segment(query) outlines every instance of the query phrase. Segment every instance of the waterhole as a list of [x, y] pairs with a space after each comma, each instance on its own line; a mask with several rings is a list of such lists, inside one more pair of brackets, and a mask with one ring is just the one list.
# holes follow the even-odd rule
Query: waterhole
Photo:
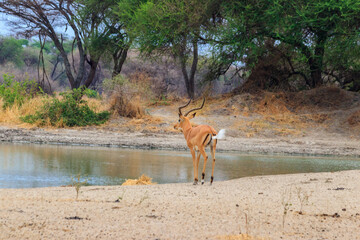
[[[53, 145], [21, 144], [0, 144], [0, 188], [26, 188], [70, 185], [74, 177], [80, 173], [83, 180], [87, 180], [89, 185], [120, 185], [127, 179], [133, 179], [145, 174], [153, 178], [154, 183], [172, 183], [193, 182], [193, 166], [190, 152], [151, 150], [141, 150], [93, 147]], [[235, 153], [216, 153], [215, 181], [227, 180], [249, 176], [315, 172], [325, 172], [356, 169], [360, 169], [360, 159], [350, 158], [303, 156], [246, 154]], [[205, 179], [208, 183], [211, 175], [211, 158], [209, 154]], [[204, 160], [200, 158], [199, 177]]]

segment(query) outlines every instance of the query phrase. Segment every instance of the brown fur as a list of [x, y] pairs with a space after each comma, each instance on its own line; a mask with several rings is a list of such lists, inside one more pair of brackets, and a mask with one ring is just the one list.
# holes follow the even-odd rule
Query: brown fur
[[[179, 123], [175, 124], [174, 127], [176, 129], [181, 128], [188, 146], [192, 155], [193, 160], [194, 174], [194, 184], [197, 184], [198, 178], [198, 169], [199, 165], [200, 155], [202, 155], [204, 159], [204, 164], [202, 172], [202, 179], [204, 179], [205, 173], [205, 169], [208, 157], [205, 151], [205, 147], [211, 142], [212, 136], [215, 136], [217, 133], [214, 128], [208, 125], [199, 125], [193, 128], [189, 120], [196, 116], [195, 113], [187, 117], [183, 116], [180, 112], [179, 117]], [[210, 146], [211, 150], [212, 159], [213, 159], [211, 180], [210, 184], [212, 183], [214, 171], [215, 161], [215, 155], [216, 145], [217, 141], [215, 139]], [[209, 135], [208, 139], [205, 138]], [[196, 153], [197, 151], [197, 157]]]

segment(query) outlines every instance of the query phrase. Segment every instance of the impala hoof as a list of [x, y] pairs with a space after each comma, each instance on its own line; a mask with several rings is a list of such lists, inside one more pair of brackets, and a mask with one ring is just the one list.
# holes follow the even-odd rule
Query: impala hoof
[[201, 180], [201, 184], [203, 185], [204, 184], [204, 180]]
[[193, 184], [193, 185], [197, 185], [198, 183], [198, 181], [194, 181]]

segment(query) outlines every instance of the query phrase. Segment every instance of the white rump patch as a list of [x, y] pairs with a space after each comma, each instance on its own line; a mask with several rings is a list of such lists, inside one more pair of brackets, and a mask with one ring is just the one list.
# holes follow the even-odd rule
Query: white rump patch
[[226, 130], [225, 129], [221, 129], [217, 135], [218, 136], [213, 136], [212, 139], [224, 139], [227, 137], [225, 136]]

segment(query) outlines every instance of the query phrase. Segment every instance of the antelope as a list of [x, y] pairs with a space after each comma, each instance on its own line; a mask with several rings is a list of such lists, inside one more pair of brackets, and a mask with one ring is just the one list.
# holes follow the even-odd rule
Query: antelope
[[[193, 184], [196, 185], [198, 184], [198, 171], [200, 156], [202, 155], [204, 159], [204, 163], [202, 171], [202, 178], [201, 183], [204, 184], [205, 172], [206, 165], [208, 157], [205, 151], [205, 148], [210, 145], [210, 148], [213, 162], [212, 163], [212, 173], [210, 183], [211, 186], [214, 178], [215, 155], [217, 140], [225, 138], [225, 129], [220, 129], [218, 136], [216, 130], [212, 126], [206, 125], [199, 125], [195, 127], [192, 127], [190, 120], [195, 117], [196, 113], [195, 111], [202, 109], [205, 103], [205, 97], [202, 104], [199, 108], [192, 109], [185, 114], [183, 114], [181, 110], [189, 105], [191, 101], [191, 98], [187, 104], [179, 107], [179, 118], [178, 122], [174, 126], [175, 130], [181, 128], [188, 146], [192, 155], [194, 172], [194, 180]], [[191, 112], [195, 112], [193, 114], [189, 115]]]

